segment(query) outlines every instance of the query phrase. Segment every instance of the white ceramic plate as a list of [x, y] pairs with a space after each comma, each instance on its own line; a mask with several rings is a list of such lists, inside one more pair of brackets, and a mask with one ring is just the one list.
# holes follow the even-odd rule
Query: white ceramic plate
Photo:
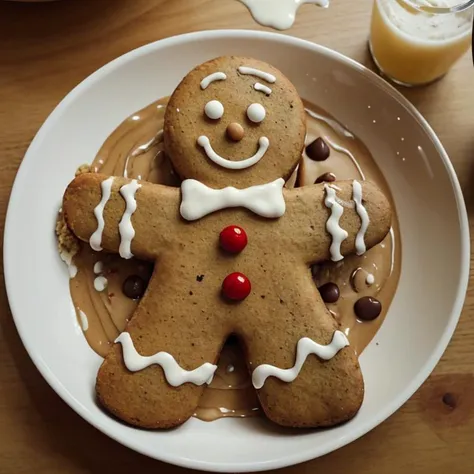
[[[469, 258], [469, 239], [466, 213], [459, 185], [446, 153], [429, 125], [403, 97], [376, 75], [348, 58], [317, 45], [287, 36], [249, 31], [216, 31], [197, 33], [171, 38], [139, 48], [117, 59], [90, 76], [67, 96], [46, 121], [29, 148], [17, 176], [11, 197], [6, 224], [4, 254], [7, 290], [16, 325], [24, 344], [35, 364], [51, 386], [77, 413], [106, 434], [129, 447], [154, 458], [183, 466], [214, 471], [243, 471], [271, 469], [306, 461], [334, 450], [358, 438], [387, 418], [411, 396], [429, 375], [449, 342], [461, 311], [468, 280]], [[249, 55], [268, 61], [284, 72], [294, 83], [302, 96], [333, 114], [366, 143], [384, 174], [392, 191], [400, 221], [403, 246], [400, 284], [384, 325], [360, 359], [366, 383], [366, 397], [361, 410], [353, 420], [342, 426], [324, 431], [297, 431], [281, 430], [262, 419], [224, 419], [209, 424], [193, 418], [178, 430], [151, 432], [128, 427], [111, 418], [96, 405], [93, 394], [95, 375], [101, 360], [88, 346], [76, 322], [69, 294], [67, 269], [58, 257], [53, 229], [62, 194], [79, 164], [90, 162], [109, 133], [127, 116], [158, 98], [171, 93], [182, 77], [197, 64], [217, 55]]]

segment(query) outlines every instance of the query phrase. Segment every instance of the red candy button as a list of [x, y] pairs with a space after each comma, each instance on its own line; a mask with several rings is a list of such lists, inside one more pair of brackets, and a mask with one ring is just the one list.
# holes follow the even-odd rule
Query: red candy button
[[250, 294], [251, 288], [251, 284], [248, 278], [244, 274], [237, 272], [235, 272], [228, 275], [224, 280], [222, 286], [222, 291], [223, 295], [229, 299], [239, 301], [244, 299]]
[[220, 244], [223, 249], [228, 252], [233, 253], [237, 253], [242, 251], [246, 246], [248, 241], [246, 233], [241, 227], [236, 226], [232, 225], [227, 227], [221, 231], [220, 236]]

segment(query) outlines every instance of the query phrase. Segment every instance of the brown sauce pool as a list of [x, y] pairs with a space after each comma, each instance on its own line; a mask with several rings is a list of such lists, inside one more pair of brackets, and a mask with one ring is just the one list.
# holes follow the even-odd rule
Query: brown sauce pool
[[[400, 235], [397, 217], [394, 213], [391, 231], [381, 243], [361, 256], [352, 255], [337, 263], [329, 262], [312, 268], [317, 287], [332, 281], [340, 287], [340, 297], [336, 303], [327, 305], [359, 355], [372, 339], [382, 324], [395, 292], [399, 280], [401, 256]], [[132, 275], [138, 276], [146, 286], [153, 269], [151, 264], [134, 259], [125, 260], [116, 255], [107, 255], [93, 251], [88, 245], [79, 242], [79, 252], [72, 258], [78, 272], [70, 281], [70, 291], [79, 322], [89, 345], [98, 355], [105, 356], [112, 342], [125, 328], [139, 301], [126, 296], [122, 290], [125, 280]], [[90, 167], [90, 171], [115, 176], [124, 176], [177, 187], [181, 184], [163, 150], [162, 131], [167, 98], [163, 98], [138, 111], [123, 121], [104, 143]], [[391, 200], [391, 195], [386, 182], [368, 150], [361, 141], [321, 109], [306, 102], [307, 112], [307, 144], [321, 136], [330, 147], [330, 157], [324, 161], [313, 161], [304, 153], [297, 169], [286, 187], [312, 185], [317, 178], [325, 173], [333, 173], [337, 179], [367, 179], [375, 182]], [[258, 415], [260, 410], [258, 400], [237, 341], [231, 337], [223, 349], [213, 381], [205, 390], [195, 415], [199, 419], [210, 421], [224, 417], [244, 417]], [[363, 296], [372, 296], [382, 303], [382, 312], [378, 318], [369, 322], [358, 321], [354, 313], [354, 303]]]

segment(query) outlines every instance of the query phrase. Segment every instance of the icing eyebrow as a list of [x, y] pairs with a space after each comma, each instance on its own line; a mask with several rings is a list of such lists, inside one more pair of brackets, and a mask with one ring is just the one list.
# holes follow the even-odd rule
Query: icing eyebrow
[[254, 84], [254, 89], [257, 91], [265, 93], [266, 95], [270, 95], [272, 93], [272, 89], [258, 82]]
[[238, 70], [241, 74], [248, 75], [252, 75], [262, 79], [269, 83], [275, 83], [276, 81], [276, 77], [269, 73], [255, 69], [250, 67], [241, 66], [237, 68], [239, 69]]
[[226, 74], [222, 72], [215, 72], [202, 79], [200, 86], [202, 90], [206, 89], [212, 82], [222, 80], [226, 80], [227, 78]]

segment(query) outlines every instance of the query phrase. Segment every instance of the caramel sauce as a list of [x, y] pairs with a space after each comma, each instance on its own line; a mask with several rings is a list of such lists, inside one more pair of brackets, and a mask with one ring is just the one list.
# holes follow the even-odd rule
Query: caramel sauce
[[[327, 305], [359, 355], [362, 352], [382, 324], [396, 289], [400, 271], [401, 253], [398, 221], [394, 213], [392, 229], [382, 243], [360, 256], [350, 256], [337, 263], [329, 262], [313, 267], [314, 282], [318, 287], [327, 282], [336, 282], [341, 290], [338, 302]], [[135, 259], [125, 260], [117, 256], [94, 252], [88, 245], [80, 243], [80, 252], [73, 258], [79, 272], [70, 282], [71, 294], [78, 318], [88, 343], [95, 352], [104, 357], [116, 337], [124, 330], [138, 303], [123, 294], [122, 285], [127, 276], [138, 275], [147, 283], [152, 271], [152, 265]], [[91, 165], [91, 171], [116, 176], [124, 176], [178, 187], [180, 182], [164, 152], [162, 132], [167, 98], [163, 98], [138, 111], [122, 122], [104, 143]], [[322, 136], [331, 149], [330, 158], [321, 162], [313, 161], [304, 153], [297, 169], [285, 186], [289, 187], [312, 184], [322, 174], [331, 172], [339, 179], [368, 179], [374, 181], [391, 200], [391, 195], [386, 182], [365, 145], [324, 111], [307, 102], [307, 144]], [[208, 421], [224, 417], [243, 417], [259, 415], [260, 410], [258, 400], [250, 379], [244, 358], [235, 339], [230, 339], [223, 349], [213, 381], [205, 390], [195, 414], [197, 418]], [[353, 305], [362, 296], [373, 296], [382, 303], [382, 313], [375, 321], [361, 322], [355, 317]], [[104, 291], [96, 291], [93, 280], [98, 276], [105, 276], [108, 285]], [[102, 268], [99, 273], [93, 271], [97, 261]]]

